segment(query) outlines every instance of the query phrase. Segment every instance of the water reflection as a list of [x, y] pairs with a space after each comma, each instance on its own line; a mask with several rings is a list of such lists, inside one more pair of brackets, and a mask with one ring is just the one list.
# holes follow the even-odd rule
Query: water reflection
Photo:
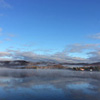
[[91, 90], [95, 88], [96, 87], [88, 83], [86, 83], [74, 84], [76, 83], [67, 85], [68, 88], [74, 90], [78, 91], [79, 90], [83, 91], [85, 93], [91, 94], [95, 94], [96, 92], [97, 91], [93, 91]]
[[100, 73], [96, 72], [75, 72], [64, 70], [22, 70], [17, 70], [11, 69], [13, 70], [5, 69], [4, 70], [0, 70], [0, 100], [38, 100], [56, 100], [54, 99], [61, 100], [100, 100], [99, 97], [100, 99], [100, 76], [99, 78]]

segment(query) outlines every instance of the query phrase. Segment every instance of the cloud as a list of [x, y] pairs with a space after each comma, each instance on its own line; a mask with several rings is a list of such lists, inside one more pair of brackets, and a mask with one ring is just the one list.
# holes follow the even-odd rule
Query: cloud
[[15, 35], [16, 34], [7, 34], [3, 32], [3, 28], [0, 27], [0, 36], [2, 36], [3, 40], [2, 38], [2, 42], [9, 41], [11, 41], [13, 37], [14, 39]]
[[0, 36], [2, 36], [2, 30], [4, 29], [0, 28]]
[[84, 51], [85, 50], [93, 49], [97, 49], [100, 45], [100, 44], [81, 44], [77, 43], [77, 44], [68, 45], [66, 48], [67, 51], [71, 53], [80, 53]]
[[8, 38], [3, 39], [6, 41], [12, 41], [10, 40], [12, 39]]
[[[60, 62], [75, 63], [91, 63], [100, 61], [100, 50], [99, 46], [100, 46], [99, 44], [83, 44], [85, 45], [81, 44], [72, 44], [74, 45], [69, 45], [69, 50], [67, 45], [67, 48], [66, 48], [60, 52], [53, 53], [47, 54], [43, 53], [45, 54], [40, 54], [35, 52], [35, 50], [27, 51], [22, 50], [18, 49], [19, 50], [15, 50], [12, 48], [13, 49], [8, 49], [4, 52], [0, 52], [0, 59], [2, 58], [3, 60], [3, 56], [5, 59], [5, 57], [13, 60], [24, 60], [36, 62], [39, 61], [48, 61], [53, 62], [51, 61]], [[91, 50], [86, 53], [86, 56], [87, 54], [88, 58], [77, 57], [69, 55], [70, 53], [74, 53], [76, 52], [81, 53], [85, 50], [91, 49], [92, 48], [95, 50]]]
[[58, 52], [54, 54], [49, 55], [37, 54], [32, 51], [27, 51], [13, 50], [9, 49], [5, 52], [0, 52], [0, 56], [1, 55], [0, 57], [5, 57], [5, 56], [11, 58], [9, 59], [18, 60], [24, 60], [36, 62], [39, 61], [48, 61], [53, 62], [51, 61], [60, 62], [71, 62], [69, 63], [75, 62], [73, 63], [78, 62], [76, 63], [80, 62], [81, 62], [81, 63], [86, 61], [86, 59], [79, 57], [73, 57], [66, 55], [65, 56], [63, 52]]
[[3, 40], [6, 41], [11, 41], [13, 37], [14, 39], [15, 35], [16, 34], [7, 34], [7, 37]]
[[8, 34], [9, 37], [15, 37], [15, 34]]
[[96, 33], [98, 34], [90, 35], [89, 38], [97, 39], [100, 39], [100, 33]]
[[90, 58], [88, 58], [90, 62], [100, 62], [100, 50], [96, 50], [88, 53], [89, 57]]
[[8, 52], [0, 52], [0, 57], [10, 56], [11, 54]]
[[2, 32], [2, 30], [4, 29], [0, 28], [0, 32]]
[[4, 42], [2, 41], [0, 41], [0, 44]]
[[11, 8], [11, 5], [4, 0], [0, 0], [0, 7], [3, 8]]
[[[60, 62], [64, 62], [73, 63], [71, 62], [76, 63], [81, 63], [86, 62], [84, 63], [89, 62], [95, 62], [100, 61], [100, 48], [96, 49], [93, 50], [95, 51], [89, 51], [87, 54], [88, 58], [77, 57], [73, 57], [69, 55], [70, 53], [79, 52], [82, 50], [84, 51], [84, 49], [90, 49], [94, 47], [95, 48], [96, 48], [100, 45], [98, 44], [90, 44], [80, 45], [82, 44], [78, 45], [76, 45], [72, 44], [77, 47], [75, 47], [75, 49], [77, 50], [73, 51], [72, 48], [68, 51], [67, 49], [66, 51], [66, 48], [60, 52], [57, 52], [53, 54], [46, 54], [48, 55], [42, 54], [38, 54], [34, 52], [36, 51], [26, 51], [16, 50], [12, 50], [10, 49], [6, 51], [10, 53], [10, 57], [12, 57], [12, 59], [21, 59], [31, 61], [53, 61]], [[76, 48], [80, 48], [80, 50], [78, 49]], [[73, 47], [74, 48], [73, 46], [70, 47]]]
[[4, 16], [4, 14], [0, 14], [0, 16]]

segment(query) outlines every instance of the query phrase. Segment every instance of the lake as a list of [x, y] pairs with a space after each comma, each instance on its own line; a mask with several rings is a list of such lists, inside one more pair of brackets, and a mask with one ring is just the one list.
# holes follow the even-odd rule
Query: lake
[[100, 100], [100, 72], [94, 72], [76, 71], [63, 70], [49, 69], [8, 69], [4, 68], [6, 69], [0, 69], [0, 100]]

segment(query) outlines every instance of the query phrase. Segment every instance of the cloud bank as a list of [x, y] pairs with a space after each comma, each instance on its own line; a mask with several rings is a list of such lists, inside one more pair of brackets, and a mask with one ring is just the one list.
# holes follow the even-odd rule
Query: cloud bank
[[[100, 60], [100, 43], [94, 44], [83, 44], [79, 43], [71, 44], [67, 45], [66, 48], [59, 52], [54, 52], [53, 54], [51, 48], [50, 50], [38, 49], [33, 49], [33, 50], [31, 49], [30, 48], [34, 46], [34, 44], [33, 43], [29, 44], [25, 44], [24, 47], [25, 47], [23, 50], [23, 46], [18, 46], [22, 48], [18, 49], [13, 49], [9, 48], [4, 51], [0, 51], [0, 60], [24, 60], [36, 62], [41, 61], [48, 61], [53, 62], [51, 61], [58, 62], [75, 63], [88, 63], [99, 62]], [[5, 41], [8, 42], [12, 40], [12, 38], [14, 38], [17, 36], [13, 34], [6, 34], [4, 33], [2, 28], [0, 28], [1, 37], [3, 38], [1, 42], [0, 40], [0, 44], [1, 43]], [[98, 33], [99, 34], [95, 34], [91, 36], [92, 38], [99, 39], [100, 38], [100, 34]], [[80, 55], [85, 55], [88, 57], [83, 57], [81, 56], [80, 58]], [[38, 51], [40, 52], [44, 52], [39, 54]], [[29, 48], [30, 50], [29, 52]]]
[[[39, 54], [34, 51], [35, 50], [31, 51], [26, 51], [16, 50], [8, 49], [4, 52], [0, 52], [0, 60], [24, 60], [36, 62], [41, 61], [48, 61], [53, 62], [51, 61], [60, 62], [75, 63], [88, 63], [99, 62], [100, 60], [100, 51], [99, 44], [83, 44], [85, 45], [81, 44], [72, 44], [74, 45], [70, 45], [68, 49], [68, 46], [63, 50], [61, 52], [57, 52], [53, 54]], [[89, 57], [86, 58], [71, 56], [68, 54], [73, 53], [81, 53], [85, 50], [88, 49], [89, 51], [89, 49], [92, 51], [90, 51], [85, 54]], [[91, 47], [92, 49], [95, 48], [93, 49], [95, 50], [91, 50]]]

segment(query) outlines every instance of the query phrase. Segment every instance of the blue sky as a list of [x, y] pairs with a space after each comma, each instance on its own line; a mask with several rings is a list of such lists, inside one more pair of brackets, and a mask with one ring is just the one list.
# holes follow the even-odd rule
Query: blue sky
[[[54, 54], [60, 52], [60, 53], [64, 51], [65, 49], [69, 49], [69, 44], [72, 50], [78, 48], [74, 46], [79, 43], [78, 49], [81, 45], [81, 52], [80, 51], [70, 52], [67, 50], [66, 51], [70, 56], [87, 58], [88, 57], [87, 53], [89, 53], [91, 49], [92, 48], [97, 49], [95, 50], [99, 49], [100, 35], [100, 0], [0, 0], [0, 30], [1, 28], [0, 35], [0, 51], [3, 52], [7, 50], [8, 49], [32, 51], [32, 50], [36, 53], [41, 54], [41, 53], [45, 54], [51, 53], [49, 54]], [[91, 47], [90, 49], [90, 45], [92, 45]], [[83, 49], [82, 47], [83, 45], [84, 47]]]

